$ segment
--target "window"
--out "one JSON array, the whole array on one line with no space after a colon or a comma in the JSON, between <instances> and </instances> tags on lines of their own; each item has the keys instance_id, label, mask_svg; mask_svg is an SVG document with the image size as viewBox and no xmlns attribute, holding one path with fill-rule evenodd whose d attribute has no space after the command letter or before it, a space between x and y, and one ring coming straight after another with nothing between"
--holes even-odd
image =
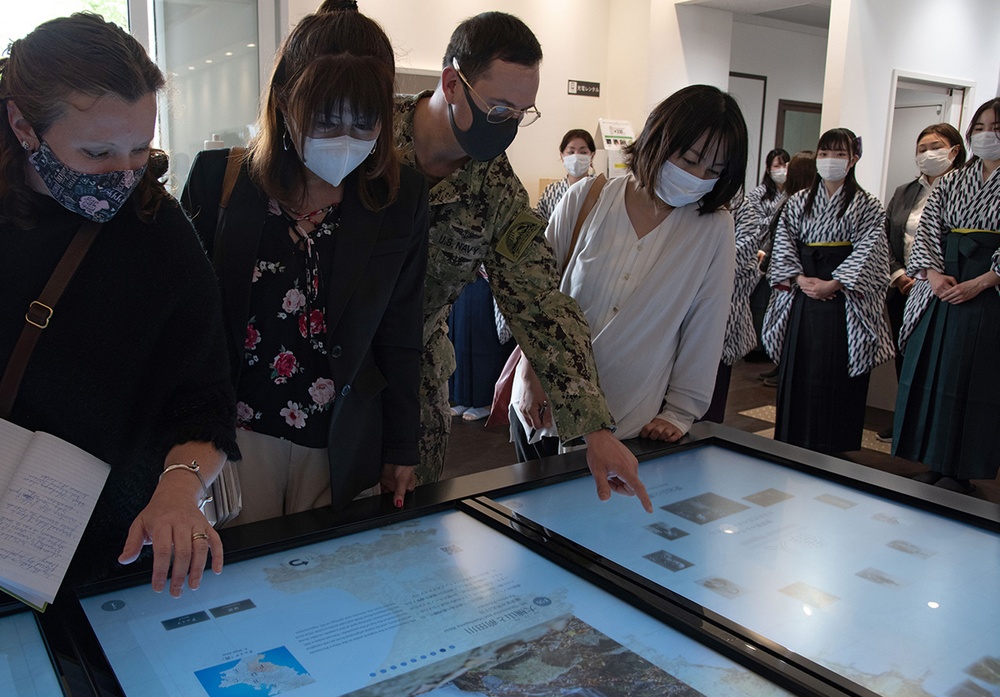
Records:
<instances>
[{"instance_id":1,"label":"window","mask_svg":"<svg viewBox=\"0 0 1000 697\"><path fill-rule=\"evenodd\" d=\"M230 147L245 144L253 133L260 91L260 43L257 0L150 0L153 32L152 54L169 82L160 105L160 138L171 159L169 187L174 194L180 194L196 152L209 147ZM273 44L265 54L269 62L273 51Z\"/></svg>"}]
</instances>

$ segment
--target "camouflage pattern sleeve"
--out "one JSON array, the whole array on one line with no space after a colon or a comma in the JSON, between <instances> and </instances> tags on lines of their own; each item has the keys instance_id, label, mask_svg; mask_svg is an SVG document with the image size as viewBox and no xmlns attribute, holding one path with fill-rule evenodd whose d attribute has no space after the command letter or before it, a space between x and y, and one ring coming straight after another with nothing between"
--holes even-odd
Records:
<instances>
[{"instance_id":1,"label":"camouflage pattern sleeve","mask_svg":"<svg viewBox=\"0 0 1000 697\"><path fill-rule=\"evenodd\" d=\"M529 208L526 191L512 174L503 196L493 196L496 230L485 264L496 301L523 352L530 362L549 398L560 437L564 443L602 428L613 428L614 424L598 381L597 372L590 343L590 327L576 301L559 291L560 268L544 235L546 224Z\"/></svg>"}]
</instances>

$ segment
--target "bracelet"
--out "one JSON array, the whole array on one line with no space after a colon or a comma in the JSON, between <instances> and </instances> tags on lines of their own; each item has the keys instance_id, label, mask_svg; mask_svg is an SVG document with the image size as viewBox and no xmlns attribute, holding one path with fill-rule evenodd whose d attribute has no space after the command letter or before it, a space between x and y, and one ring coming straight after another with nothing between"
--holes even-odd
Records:
<instances>
[{"instance_id":1,"label":"bracelet","mask_svg":"<svg viewBox=\"0 0 1000 697\"><path fill-rule=\"evenodd\" d=\"M165 467L158 480L162 480L163 476L169 472L177 470L184 470L195 474L201 484L203 491L203 498L199 505L199 509L214 499L200 472L200 467L194 459L190 464L182 463L171 464Z\"/></svg>"}]
</instances>

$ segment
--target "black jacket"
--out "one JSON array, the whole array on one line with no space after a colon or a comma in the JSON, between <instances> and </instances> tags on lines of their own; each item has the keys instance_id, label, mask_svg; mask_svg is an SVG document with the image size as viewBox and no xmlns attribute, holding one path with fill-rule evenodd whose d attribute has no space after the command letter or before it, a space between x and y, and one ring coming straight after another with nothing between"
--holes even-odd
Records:
<instances>
[{"instance_id":1,"label":"black jacket","mask_svg":"<svg viewBox=\"0 0 1000 697\"><path fill-rule=\"evenodd\" d=\"M418 462L419 418L419 365L422 348L423 291L428 239L428 197L425 179L413 170L402 166L398 199L383 210L372 212L363 207L356 189L357 171L347 177L334 255L326 309L327 332L331 377L340 390L332 411L328 443L333 507L345 506L357 493L378 483L383 464L414 465ZM267 209L267 198L250 179L244 164L221 220L218 207L228 150L202 151L195 159L181 199L214 263L220 283L234 385L238 384L250 311L251 280Z\"/></svg>"},{"instance_id":2,"label":"black jacket","mask_svg":"<svg viewBox=\"0 0 1000 697\"><path fill-rule=\"evenodd\" d=\"M903 261L904 255L904 240L906 223L914 206L922 187L919 178L897 188L886 208L886 231L889 243L890 259L890 274L905 268Z\"/></svg>"}]
</instances>

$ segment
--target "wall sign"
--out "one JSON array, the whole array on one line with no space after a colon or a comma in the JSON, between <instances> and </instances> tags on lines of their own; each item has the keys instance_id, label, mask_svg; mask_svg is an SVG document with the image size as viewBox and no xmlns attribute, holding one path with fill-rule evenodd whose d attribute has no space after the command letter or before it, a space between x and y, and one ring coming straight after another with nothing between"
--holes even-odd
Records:
<instances>
[{"instance_id":1,"label":"wall sign","mask_svg":"<svg viewBox=\"0 0 1000 697\"><path fill-rule=\"evenodd\" d=\"M596 97L600 97L600 83L596 82L589 82L573 80L569 80L567 92L571 95Z\"/></svg>"}]
</instances>

